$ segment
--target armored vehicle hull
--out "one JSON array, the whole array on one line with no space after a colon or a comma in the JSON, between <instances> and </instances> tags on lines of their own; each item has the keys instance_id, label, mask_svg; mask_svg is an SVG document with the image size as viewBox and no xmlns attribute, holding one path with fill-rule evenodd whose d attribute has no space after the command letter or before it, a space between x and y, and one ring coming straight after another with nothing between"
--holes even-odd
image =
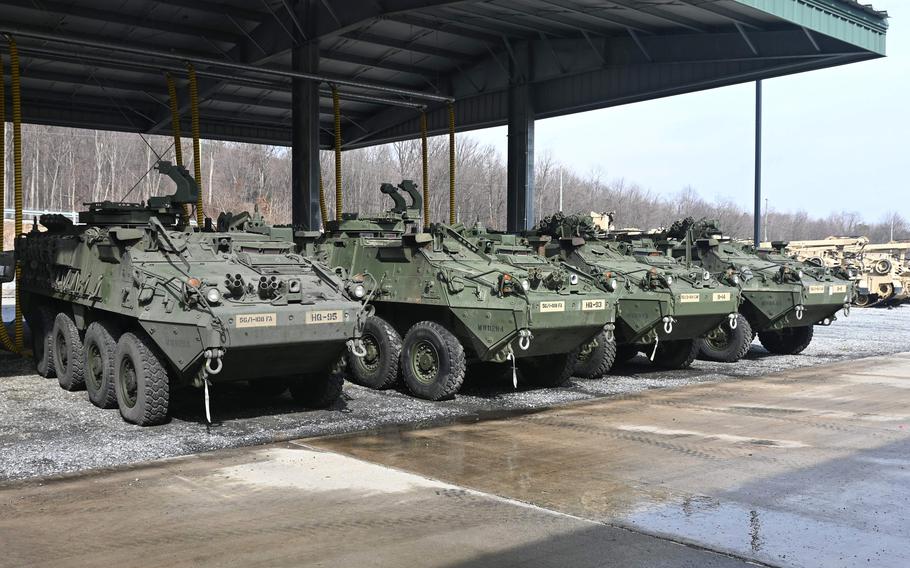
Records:
<instances>
[{"instance_id":1,"label":"armored vehicle hull","mask_svg":"<svg viewBox=\"0 0 910 568\"><path fill-rule=\"evenodd\" d=\"M766 251L763 258L754 252L752 248L722 236L715 222L687 219L674 224L662 245L674 256L689 258L723 281L739 287L742 295L740 313L766 349L776 354L796 354L802 352L811 342L814 325L827 325L834 321L836 312L848 308L853 285L828 271L798 266L785 257ZM712 348L710 335L707 344L703 346L703 352L709 352ZM714 343L723 344L725 337L713 336Z\"/></svg>"},{"instance_id":2,"label":"armored vehicle hull","mask_svg":"<svg viewBox=\"0 0 910 568\"><path fill-rule=\"evenodd\" d=\"M371 292L370 302L376 314L364 335L368 356L352 363L351 373L364 384L380 388L392 386L400 374L414 396L435 400L451 397L460 389L468 364L492 363L507 364L524 380L543 386L563 384L570 376L569 353L601 333L614 319L616 303L579 273L568 270L556 290L534 283L534 273L525 268L504 262L485 253L459 232L463 229L435 223L424 233L420 228L421 197L407 180L398 187L410 194L411 204L407 206L395 187L384 183L382 191L395 199L396 207L384 216L364 218L349 213L342 221L329 223L326 235L312 239L308 245L323 253L326 264L361 279Z\"/></svg>"},{"instance_id":3,"label":"armored vehicle hull","mask_svg":"<svg viewBox=\"0 0 910 568\"><path fill-rule=\"evenodd\" d=\"M661 254L647 242L626 243L613 240L595 225L589 216L565 216L557 214L542 221L530 241L537 244L541 253L550 258L557 258L596 278L605 289L613 288L620 294L616 326L616 337L620 360L633 357L643 351L656 365L667 368L684 368L689 366L697 353L699 338L712 329L730 321L735 328L735 316L739 302L739 290L720 283L701 269L682 265L674 259ZM550 240L541 241L542 235Z\"/></svg>"},{"instance_id":4,"label":"armored vehicle hull","mask_svg":"<svg viewBox=\"0 0 910 568\"><path fill-rule=\"evenodd\" d=\"M185 221L180 204L195 202L195 183L185 170L163 163L159 167L178 182L178 192L169 199L153 198L148 205L97 203L79 217L83 225L50 215L40 219L47 231L34 230L17 241L16 253L23 266L20 290L24 312L32 330L39 374L57 376L62 387L71 390L87 388L91 402L103 407L119 407L124 419L144 426L166 421L171 389L182 384L208 388L209 384L230 381L249 381L254 388L258 384L287 385L298 400L316 407L331 404L341 392L340 360L357 338L362 324L362 304L349 297L343 280L296 252L290 229L280 232L245 214L222 220L218 229L193 230Z\"/></svg>"}]
</instances>

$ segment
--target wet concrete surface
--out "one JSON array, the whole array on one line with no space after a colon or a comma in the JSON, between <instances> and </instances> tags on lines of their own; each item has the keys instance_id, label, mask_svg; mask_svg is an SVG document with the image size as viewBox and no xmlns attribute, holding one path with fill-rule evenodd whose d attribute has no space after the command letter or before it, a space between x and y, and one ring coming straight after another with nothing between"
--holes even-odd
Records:
<instances>
[{"instance_id":1,"label":"wet concrete surface","mask_svg":"<svg viewBox=\"0 0 910 568\"><path fill-rule=\"evenodd\" d=\"M842 566L910 567L910 352L894 356L839 363L744 380L643 392L479 423L311 440L311 445L548 509L777 566L835 567Z\"/></svg>"},{"instance_id":2,"label":"wet concrete surface","mask_svg":"<svg viewBox=\"0 0 910 568\"><path fill-rule=\"evenodd\" d=\"M332 566L484 568L493 567L654 567L729 568L746 566L746 562L721 554L515 502L298 444L288 443L256 448L215 452L193 459L175 459L108 474L97 474L49 482L21 482L0 486L0 567L94 568L98 566L161 567L235 567Z\"/></svg>"},{"instance_id":3,"label":"wet concrete surface","mask_svg":"<svg viewBox=\"0 0 910 568\"><path fill-rule=\"evenodd\" d=\"M263 396L242 386L220 385L211 392L215 425L205 424L201 393L194 390L175 392L171 422L163 426L141 429L123 422L116 410L100 410L90 405L84 392L67 393L57 386L56 380L44 380L33 374L30 363L0 354L0 479L20 479L104 468L231 447L241 447L305 437L382 429L414 428L542 410L577 401L608 397L624 397L653 389L732 381L792 369L894 353L910 349L906 339L910 334L910 307L891 309L854 310L850 318L842 318L828 328L816 328L816 338L802 356L771 356L756 342L745 359L734 365L698 361L686 371L656 371L642 355L602 380L575 380L566 387L555 389L531 389L521 385L514 391L510 380L470 375L462 393L453 400L435 403L414 399L401 390L374 391L346 383L343 399L329 410L311 411L295 405L287 394L277 399Z\"/></svg>"}]
</instances>

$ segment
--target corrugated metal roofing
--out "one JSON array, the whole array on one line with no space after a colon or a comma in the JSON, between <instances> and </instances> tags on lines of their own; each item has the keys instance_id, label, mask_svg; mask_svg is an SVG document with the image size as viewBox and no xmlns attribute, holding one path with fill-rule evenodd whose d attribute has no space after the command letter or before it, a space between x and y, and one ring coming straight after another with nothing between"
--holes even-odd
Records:
<instances>
[{"instance_id":1,"label":"corrugated metal roofing","mask_svg":"<svg viewBox=\"0 0 910 568\"><path fill-rule=\"evenodd\" d=\"M316 1L317 35L320 74L455 97L459 127L472 128L505 123L509 84L530 83L536 116L545 117L870 59L883 55L887 14L851 0L397 0L340 3ZM298 42L297 27L313 24L294 17L293 0L230 1L194 0L1 0L0 28L17 36L21 52L25 119L32 122L166 134L170 127L164 71L171 70L179 79L184 112L186 108L185 72L180 62L159 55L163 51L227 62L286 69L291 67L291 50ZM290 81L285 78L198 64L204 137L282 144L290 142ZM418 130L417 111L348 97L343 102L345 144L349 148L416 135ZM324 144L331 144L331 101L326 90L320 105ZM428 109L431 131L440 132L446 125L444 104L431 102ZM45 36L106 42L110 47L101 49L50 40ZM343 88L343 95L378 95L365 88ZM148 53L125 52L116 45L140 48Z\"/></svg>"}]
</instances>

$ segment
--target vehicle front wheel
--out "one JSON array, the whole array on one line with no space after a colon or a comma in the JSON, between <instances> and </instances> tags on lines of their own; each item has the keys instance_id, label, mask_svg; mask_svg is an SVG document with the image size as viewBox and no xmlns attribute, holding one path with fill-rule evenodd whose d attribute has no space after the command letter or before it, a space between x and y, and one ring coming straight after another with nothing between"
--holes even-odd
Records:
<instances>
[{"instance_id":1,"label":"vehicle front wheel","mask_svg":"<svg viewBox=\"0 0 910 568\"><path fill-rule=\"evenodd\" d=\"M89 325L85 334L83 351L85 359L84 366L85 384L89 399L95 406L105 409L116 408L117 404L116 394L114 390L114 362L117 345L117 332L111 325L97 320Z\"/></svg>"},{"instance_id":2,"label":"vehicle front wheel","mask_svg":"<svg viewBox=\"0 0 910 568\"><path fill-rule=\"evenodd\" d=\"M381 318L374 316L366 320L362 334L362 339L366 353L362 358L350 355L348 365L352 381L369 388L380 390L393 387L399 381L399 363L402 347L402 339L396 330L387 322Z\"/></svg>"},{"instance_id":3,"label":"vehicle front wheel","mask_svg":"<svg viewBox=\"0 0 910 568\"><path fill-rule=\"evenodd\" d=\"M73 391L85 388L83 342L78 329L73 319L69 314L61 312L55 317L53 329L53 346L54 366L60 386L67 391Z\"/></svg>"},{"instance_id":4,"label":"vehicle front wheel","mask_svg":"<svg viewBox=\"0 0 910 568\"><path fill-rule=\"evenodd\" d=\"M770 352L774 354L787 355L795 355L800 353L806 349L813 339L814 329L812 325L806 326L786 328L775 331L767 331L759 332L759 340L764 347Z\"/></svg>"},{"instance_id":5,"label":"vehicle front wheel","mask_svg":"<svg viewBox=\"0 0 910 568\"><path fill-rule=\"evenodd\" d=\"M53 339L54 313L48 308L43 306L36 309L33 316L28 321L31 330L33 354L37 373L44 378L56 378L56 371L54 361L54 343Z\"/></svg>"},{"instance_id":6,"label":"vehicle front wheel","mask_svg":"<svg viewBox=\"0 0 910 568\"><path fill-rule=\"evenodd\" d=\"M518 369L524 379L537 386L546 387L558 387L564 385L572 377L576 364L576 360L568 354L554 354L548 355L524 358L520 358L516 361Z\"/></svg>"},{"instance_id":7,"label":"vehicle front wheel","mask_svg":"<svg viewBox=\"0 0 910 568\"><path fill-rule=\"evenodd\" d=\"M670 370L685 369L689 367L695 359L699 350L699 341L694 339L683 340L661 341L657 347L653 363L659 367Z\"/></svg>"},{"instance_id":8,"label":"vehicle front wheel","mask_svg":"<svg viewBox=\"0 0 910 568\"><path fill-rule=\"evenodd\" d=\"M732 363L738 361L747 354L753 340L753 332L748 320L741 314L737 314L737 323L735 329L731 329L729 319L725 320L722 324L707 334L699 340L699 354L701 359L718 362Z\"/></svg>"},{"instance_id":9,"label":"vehicle front wheel","mask_svg":"<svg viewBox=\"0 0 910 568\"><path fill-rule=\"evenodd\" d=\"M573 375L585 379L591 379L605 376L611 369L616 358L617 350L615 338L609 337L606 331L602 331L592 340L580 346L570 354L570 359L575 362Z\"/></svg>"},{"instance_id":10,"label":"vehicle front wheel","mask_svg":"<svg viewBox=\"0 0 910 568\"><path fill-rule=\"evenodd\" d=\"M289 389L294 401L305 407L313 409L322 409L330 407L341 397L343 391L345 362L343 357L326 373L309 373L289 381Z\"/></svg>"},{"instance_id":11,"label":"vehicle front wheel","mask_svg":"<svg viewBox=\"0 0 910 568\"><path fill-rule=\"evenodd\" d=\"M114 388L121 416L128 422L142 426L160 425L168 420L170 389L168 373L154 346L143 336L128 332L122 335L118 342L114 360Z\"/></svg>"},{"instance_id":12,"label":"vehicle front wheel","mask_svg":"<svg viewBox=\"0 0 910 568\"><path fill-rule=\"evenodd\" d=\"M405 383L412 394L420 398L436 401L451 398L459 391L463 383L466 371L466 360L463 347L452 333L437 323L428 321L421 321L412 326L405 336L400 359L400 366Z\"/></svg>"}]
</instances>

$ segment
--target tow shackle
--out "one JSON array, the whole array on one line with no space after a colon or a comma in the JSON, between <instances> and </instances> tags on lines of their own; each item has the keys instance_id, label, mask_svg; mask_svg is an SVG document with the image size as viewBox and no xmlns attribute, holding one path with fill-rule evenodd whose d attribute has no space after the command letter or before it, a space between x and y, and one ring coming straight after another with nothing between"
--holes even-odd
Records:
<instances>
[{"instance_id":1,"label":"tow shackle","mask_svg":"<svg viewBox=\"0 0 910 568\"><path fill-rule=\"evenodd\" d=\"M738 325L738 316L736 313L732 313L728 315L729 325L729 329L733 330L737 329Z\"/></svg>"},{"instance_id":2,"label":"tow shackle","mask_svg":"<svg viewBox=\"0 0 910 568\"><path fill-rule=\"evenodd\" d=\"M212 376L219 374L223 368L223 363L222 358L224 354L224 351L220 349L208 349L204 352L205 360L205 365L204 365L207 375Z\"/></svg>"},{"instance_id":3,"label":"tow shackle","mask_svg":"<svg viewBox=\"0 0 910 568\"><path fill-rule=\"evenodd\" d=\"M673 329L674 319L670 316L664 316L662 320L664 325L663 326L664 331L668 335L672 334Z\"/></svg>"},{"instance_id":4,"label":"tow shackle","mask_svg":"<svg viewBox=\"0 0 910 568\"><path fill-rule=\"evenodd\" d=\"M528 350L530 346L533 336L529 329L520 329L519 332L519 339L518 344L520 349L524 351Z\"/></svg>"},{"instance_id":5,"label":"tow shackle","mask_svg":"<svg viewBox=\"0 0 910 568\"><path fill-rule=\"evenodd\" d=\"M353 339L347 341L347 346L352 355L359 358L366 356L367 352L364 344L361 338Z\"/></svg>"},{"instance_id":6,"label":"tow shackle","mask_svg":"<svg viewBox=\"0 0 910 568\"><path fill-rule=\"evenodd\" d=\"M795 313L797 320L802 320L805 308L804 306L800 304L795 307Z\"/></svg>"}]
</instances>

